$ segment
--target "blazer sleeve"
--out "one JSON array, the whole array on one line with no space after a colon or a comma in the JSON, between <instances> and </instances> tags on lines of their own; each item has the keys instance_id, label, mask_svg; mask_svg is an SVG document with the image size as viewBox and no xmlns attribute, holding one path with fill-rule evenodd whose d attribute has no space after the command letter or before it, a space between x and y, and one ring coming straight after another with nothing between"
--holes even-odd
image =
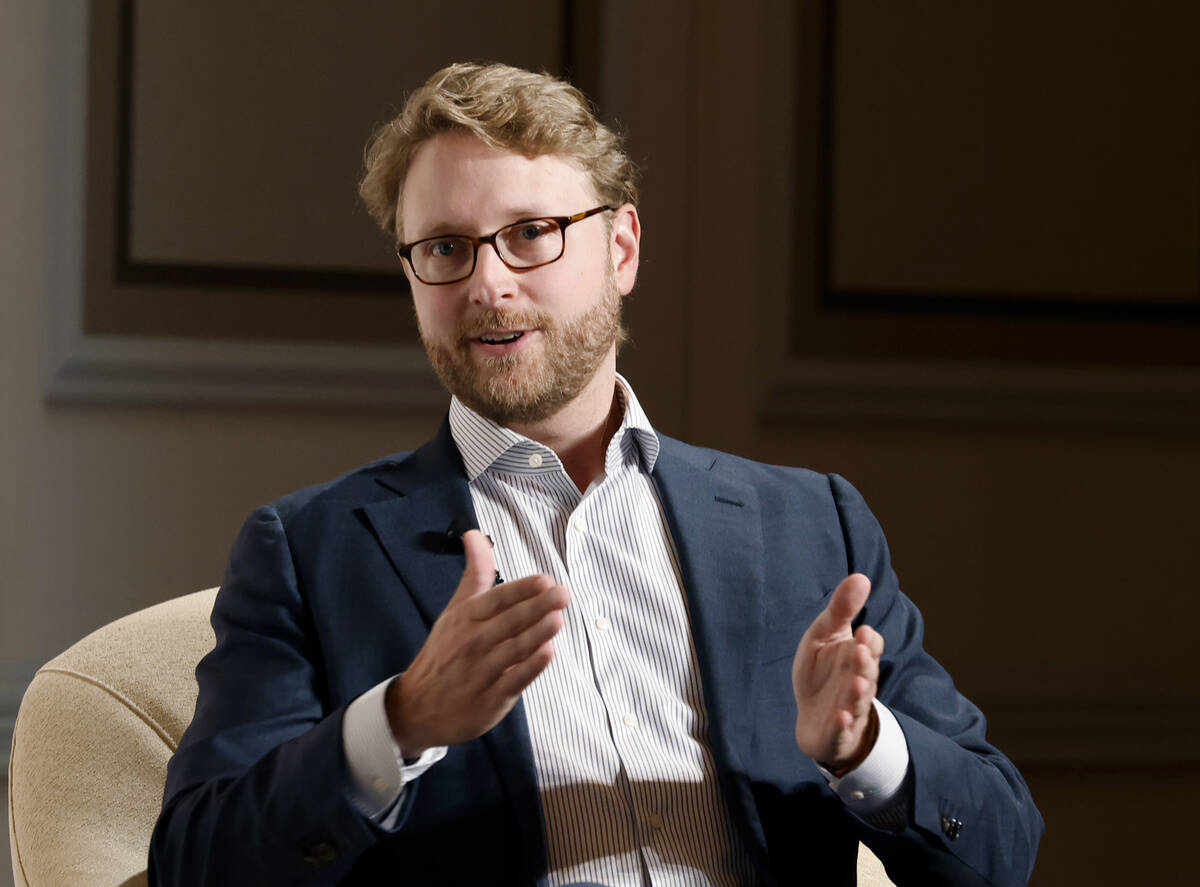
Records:
<instances>
[{"instance_id":1,"label":"blazer sleeve","mask_svg":"<svg viewBox=\"0 0 1200 887\"><path fill-rule=\"evenodd\" d=\"M986 721L980 710L957 691L950 676L923 648L923 620L914 603L900 591L881 528L857 491L844 479L831 474L830 485L842 526L850 571L868 575L873 588L861 618L882 634L886 644L876 696L895 714L904 733L910 756L911 805L908 826L898 833L876 829L857 819L861 839L880 857L896 885L990 885L1014 887L1028 883L1044 823L1016 766L986 740Z\"/></svg>"},{"instance_id":2,"label":"blazer sleeve","mask_svg":"<svg viewBox=\"0 0 1200 887\"><path fill-rule=\"evenodd\" d=\"M354 808L342 744L343 706L330 710L322 677L321 652L308 607L299 590L288 541L279 513L270 505L253 513L239 533L212 615L217 647L196 667L199 695L195 716L169 765L163 807L152 837L148 872L150 885L253 884L323 885L337 883L365 850L378 841L380 830Z\"/></svg>"}]
</instances>

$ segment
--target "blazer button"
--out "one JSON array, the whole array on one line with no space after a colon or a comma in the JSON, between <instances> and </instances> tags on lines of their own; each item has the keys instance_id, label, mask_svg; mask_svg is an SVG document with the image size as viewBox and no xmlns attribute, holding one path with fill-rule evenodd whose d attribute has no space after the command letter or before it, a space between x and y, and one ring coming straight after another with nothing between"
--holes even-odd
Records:
<instances>
[{"instance_id":1,"label":"blazer button","mask_svg":"<svg viewBox=\"0 0 1200 887\"><path fill-rule=\"evenodd\" d=\"M941 814L941 829L948 840L953 841L957 839L961 832L963 827L962 822L945 814Z\"/></svg>"},{"instance_id":2,"label":"blazer button","mask_svg":"<svg viewBox=\"0 0 1200 887\"><path fill-rule=\"evenodd\" d=\"M304 854L302 861L307 869L316 870L336 860L339 854L335 844L329 841L320 841L302 847Z\"/></svg>"}]
</instances>

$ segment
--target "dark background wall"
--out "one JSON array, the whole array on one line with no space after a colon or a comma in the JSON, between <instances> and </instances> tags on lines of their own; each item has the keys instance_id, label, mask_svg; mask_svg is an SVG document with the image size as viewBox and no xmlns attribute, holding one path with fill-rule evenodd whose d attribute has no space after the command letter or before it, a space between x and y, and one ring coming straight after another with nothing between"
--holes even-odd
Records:
<instances>
[{"instance_id":1,"label":"dark background wall","mask_svg":"<svg viewBox=\"0 0 1200 887\"><path fill-rule=\"evenodd\" d=\"M626 308L634 335L621 366L665 432L753 457L843 473L865 493L887 531L902 584L926 614L929 646L989 715L992 737L1022 765L1049 826L1034 884L1193 883L1186 850L1191 798L1200 788L1196 668L1193 663L1200 411L1200 107L1193 3L883 3L764 0L523 4L520 14L468 2L439 17L413 4L26 2L0 13L0 160L0 388L4 590L0 594L0 717L11 718L28 670L89 630L136 607L217 582L231 535L253 505L425 438L446 402L424 366L388 247L353 200L365 135L434 67L467 56L566 70L623 129L645 169L643 275Z\"/></svg>"}]
</instances>

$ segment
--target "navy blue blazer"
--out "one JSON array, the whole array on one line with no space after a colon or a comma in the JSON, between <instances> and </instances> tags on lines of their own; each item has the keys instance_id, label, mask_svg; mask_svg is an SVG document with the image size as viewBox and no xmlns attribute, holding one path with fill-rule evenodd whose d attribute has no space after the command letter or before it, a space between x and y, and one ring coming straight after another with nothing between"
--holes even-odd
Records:
<instances>
[{"instance_id":1,"label":"navy blue blazer","mask_svg":"<svg viewBox=\"0 0 1200 887\"><path fill-rule=\"evenodd\" d=\"M853 885L857 842L871 846L898 885L1021 885L1028 880L1043 825L1018 770L985 739L985 719L923 648L921 614L898 587L881 530L858 493L838 476L764 465L664 438L653 474L679 554L723 796L750 856L768 884ZM450 748L446 757L407 789L397 827L384 831L353 807L341 739L344 707L371 686L407 668L461 578L464 556L445 544L448 526L477 524L461 460L444 422L437 438L411 454L386 458L325 485L296 492L252 514L239 534L212 616L218 645L199 665L197 713L169 767L162 812L151 842L150 884L514 884L544 884L546 851L532 752L522 703L484 737ZM878 696L897 716L911 752L912 822L901 832L878 831L848 812L795 742L791 663L799 639L838 582L854 570L870 576L873 588L861 617L886 638ZM944 818L963 824L953 839L942 829Z\"/></svg>"}]
</instances>

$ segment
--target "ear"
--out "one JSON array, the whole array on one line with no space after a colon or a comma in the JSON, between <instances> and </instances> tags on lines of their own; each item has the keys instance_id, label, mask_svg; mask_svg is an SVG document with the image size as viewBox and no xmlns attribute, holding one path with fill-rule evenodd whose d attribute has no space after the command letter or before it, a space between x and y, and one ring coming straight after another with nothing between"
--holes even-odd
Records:
<instances>
[{"instance_id":1,"label":"ear","mask_svg":"<svg viewBox=\"0 0 1200 887\"><path fill-rule=\"evenodd\" d=\"M615 278L619 292L623 296L628 295L632 290L636 281L640 250L640 222L636 207L627 202L615 210L612 228L610 248Z\"/></svg>"},{"instance_id":2,"label":"ear","mask_svg":"<svg viewBox=\"0 0 1200 887\"><path fill-rule=\"evenodd\" d=\"M402 256L397 255L403 272L409 284L410 290L413 289L418 282L413 272L410 260Z\"/></svg>"}]
</instances>

